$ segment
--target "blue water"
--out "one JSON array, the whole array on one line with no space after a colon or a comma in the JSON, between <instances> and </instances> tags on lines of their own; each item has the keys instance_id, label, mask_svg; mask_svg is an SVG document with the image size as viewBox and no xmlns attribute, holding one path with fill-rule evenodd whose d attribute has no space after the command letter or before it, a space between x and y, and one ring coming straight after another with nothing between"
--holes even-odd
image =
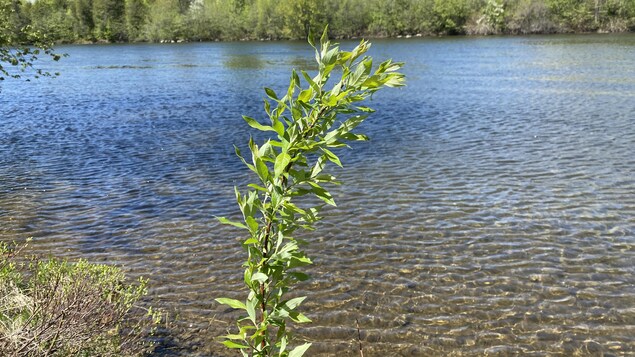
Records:
<instances>
[{"instance_id":1,"label":"blue water","mask_svg":"<svg viewBox=\"0 0 635 357\"><path fill-rule=\"evenodd\" d=\"M298 289L308 297L305 311L315 322L297 331L299 336L314 342L310 355L357 355L357 318L366 355L428 356L433 355L623 355L635 351L635 35L586 35L574 36L374 40L371 56L405 61L408 87L378 93L369 105L379 110L361 128L373 139L341 153L346 170L335 170L345 185L332 189L339 207L327 211L318 231L308 235L313 279ZM44 67L62 73L57 79L0 82L0 240L33 238L34 252L121 265L132 276L149 276L152 302L175 316L169 329L170 345L163 346L158 355L230 355L213 339L232 327L233 314L212 301L219 296L241 297L241 252L238 231L217 224L213 216L234 216L233 186L249 182L249 175L234 155L232 144L244 146L250 134L240 115L262 118L263 87L286 88L292 67L314 70L312 49L303 42L217 43L66 46L58 49L71 55Z\"/></svg>"}]
</instances>

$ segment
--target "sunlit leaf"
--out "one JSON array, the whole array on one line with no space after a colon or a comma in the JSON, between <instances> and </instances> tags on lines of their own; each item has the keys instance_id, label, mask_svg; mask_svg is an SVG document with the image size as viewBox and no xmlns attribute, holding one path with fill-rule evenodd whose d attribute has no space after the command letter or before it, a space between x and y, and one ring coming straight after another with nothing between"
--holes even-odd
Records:
<instances>
[{"instance_id":1,"label":"sunlit leaf","mask_svg":"<svg viewBox=\"0 0 635 357\"><path fill-rule=\"evenodd\" d=\"M217 298L216 301L221 304L227 305L233 308L238 309L246 310L246 307L244 303L238 300L227 298Z\"/></svg>"},{"instance_id":2,"label":"sunlit leaf","mask_svg":"<svg viewBox=\"0 0 635 357\"><path fill-rule=\"evenodd\" d=\"M313 92L311 88L304 90L299 94L298 99L300 101L309 103L308 102L310 101Z\"/></svg>"},{"instance_id":3,"label":"sunlit leaf","mask_svg":"<svg viewBox=\"0 0 635 357\"><path fill-rule=\"evenodd\" d=\"M331 151L325 148L322 148L322 150L326 156L328 160L332 162L341 167L343 167L343 166L339 158Z\"/></svg>"},{"instance_id":4,"label":"sunlit leaf","mask_svg":"<svg viewBox=\"0 0 635 357\"><path fill-rule=\"evenodd\" d=\"M232 221L224 217L217 217L218 221L222 223L223 224L231 225L240 228L247 229L249 228L245 225L239 222Z\"/></svg>"},{"instance_id":5,"label":"sunlit leaf","mask_svg":"<svg viewBox=\"0 0 635 357\"><path fill-rule=\"evenodd\" d=\"M267 181L269 177L269 172L267 166L262 159L258 158L256 160L256 166L257 173L262 182L267 182Z\"/></svg>"},{"instance_id":6,"label":"sunlit leaf","mask_svg":"<svg viewBox=\"0 0 635 357\"><path fill-rule=\"evenodd\" d=\"M247 300L246 305L246 310L248 314L250 320L255 324L256 322L256 314L255 309L257 302L256 298L252 298Z\"/></svg>"},{"instance_id":7,"label":"sunlit leaf","mask_svg":"<svg viewBox=\"0 0 635 357\"><path fill-rule=\"evenodd\" d=\"M291 158L289 154L285 152L279 154L275 161L274 168L274 176L278 177L279 176L285 171L291 160Z\"/></svg>"},{"instance_id":8,"label":"sunlit leaf","mask_svg":"<svg viewBox=\"0 0 635 357\"><path fill-rule=\"evenodd\" d=\"M261 131L275 131L273 127L265 125L259 123L254 119L250 117L246 116L243 116L243 118L247 123L251 127Z\"/></svg>"},{"instance_id":9,"label":"sunlit leaf","mask_svg":"<svg viewBox=\"0 0 635 357\"><path fill-rule=\"evenodd\" d=\"M249 346L237 343L229 340L226 340L222 342L226 347L233 349L246 349L250 348ZM301 356L300 354L299 356Z\"/></svg>"},{"instance_id":10,"label":"sunlit leaf","mask_svg":"<svg viewBox=\"0 0 635 357\"><path fill-rule=\"evenodd\" d=\"M284 308L288 310L292 310L294 309L302 303L306 298L306 296L302 297L299 297L291 299L284 303Z\"/></svg>"},{"instance_id":11,"label":"sunlit leaf","mask_svg":"<svg viewBox=\"0 0 635 357\"><path fill-rule=\"evenodd\" d=\"M268 276L266 274L259 272L256 273L251 276L252 281L256 281L262 283L266 282L268 280Z\"/></svg>"},{"instance_id":12,"label":"sunlit leaf","mask_svg":"<svg viewBox=\"0 0 635 357\"><path fill-rule=\"evenodd\" d=\"M305 343L305 344L298 346L291 351L289 353L288 357L302 357L311 345L311 343Z\"/></svg>"}]
</instances>

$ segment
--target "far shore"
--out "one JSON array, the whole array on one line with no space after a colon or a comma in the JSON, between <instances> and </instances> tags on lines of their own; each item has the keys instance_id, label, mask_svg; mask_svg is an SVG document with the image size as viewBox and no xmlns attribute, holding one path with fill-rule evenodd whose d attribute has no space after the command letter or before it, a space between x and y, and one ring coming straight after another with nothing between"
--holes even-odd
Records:
<instances>
[{"instance_id":1,"label":"far shore","mask_svg":"<svg viewBox=\"0 0 635 357\"><path fill-rule=\"evenodd\" d=\"M625 35L635 33L631 31L612 32L599 30L601 31L582 31L576 32L572 31L564 32L545 32L523 33L504 33L482 34L425 34L421 33L390 36L381 35L355 36L337 36L331 38L334 40L356 40L365 39L372 40L426 38L476 38L499 37L538 36L565 35L606 35L610 34L617 35L623 34ZM167 39L156 41L147 41L143 40L137 41L117 41L111 42L104 40L84 40L72 42L57 42L56 45L92 45L115 44L165 44L188 43L238 42L274 42L297 41L303 41L303 39L291 38L252 38L230 39L209 39L209 40L176 38L178 39Z\"/></svg>"}]
</instances>

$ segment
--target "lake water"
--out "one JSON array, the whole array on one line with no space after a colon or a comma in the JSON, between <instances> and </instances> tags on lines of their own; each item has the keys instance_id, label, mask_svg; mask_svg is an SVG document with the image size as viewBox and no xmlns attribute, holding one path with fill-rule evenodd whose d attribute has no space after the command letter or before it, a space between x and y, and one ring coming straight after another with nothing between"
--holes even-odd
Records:
<instances>
[{"instance_id":1,"label":"lake water","mask_svg":"<svg viewBox=\"0 0 635 357\"><path fill-rule=\"evenodd\" d=\"M357 319L366 356L619 355L635 354L635 35L589 35L577 36L376 40L371 53L377 60L389 58L406 62L407 88L378 93L370 105L379 110L361 127L372 139L341 154L346 169L337 171L345 185L332 189L339 207L327 210L317 231L308 235L312 279L296 291L309 295L304 309L314 322L296 333L314 343L310 356L357 356ZM152 303L168 311L171 323L157 355L230 356L214 338L232 328L235 315L212 300L220 296L243 298L239 231L218 224L213 216L234 216L237 212L232 188L250 181L247 173L233 153L232 144L244 146L250 133L240 114L262 118L262 87L285 88L292 68L314 69L311 48L303 42L241 43L103 45L59 47L71 56L49 68L62 73L58 79L0 82L0 239L5 240L33 237L34 252L120 265L133 277L142 275L150 279Z\"/></svg>"}]
</instances>

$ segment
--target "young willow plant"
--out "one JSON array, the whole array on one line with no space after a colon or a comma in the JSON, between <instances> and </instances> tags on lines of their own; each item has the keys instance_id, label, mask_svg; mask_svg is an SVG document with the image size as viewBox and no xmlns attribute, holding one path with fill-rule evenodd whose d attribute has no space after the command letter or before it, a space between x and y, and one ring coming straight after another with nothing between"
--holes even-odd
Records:
<instances>
[{"instance_id":1,"label":"young willow plant","mask_svg":"<svg viewBox=\"0 0 635 357\"><path fill-rule=\"evenodd\" d=\"M287 298L287 294L294 283L308 279L308 274L295 269L313 263L299 247L303 242L295 237L297 230L313 230L321 208L326 205L336 206L332 196L324 187L325 184L337 184L335 177L323 171L329 162L342 166L340 160L332 150L347 147L346 142L368 140L368 136L351 132L374 110L359 104L382 87L398 87L404 85L404 75L397 72L403 65L389 60L382 63L373 71L372 58L365 55L371 44L364 40L350 52L340 50L337 44L332 44L328 41L325 30L320 40L320 49L316 48L310 37L309 42L315 50L320 71L313 77L301 71L307 86L302 89L300 76L293 70L288 91L280 98L272 89L266 88L265 110L270 120L270 125L262 124L250 117L243 116L249 127L276 135L259 146L253 140L249 140L250 160L244 157L236 146L236 153L247 167L257 175L260 182L249 184L249 191L244 195L235 187L236 198L245 222L230 221L226 218L219 218L220 222L244 229L250 234L242 243L249 254L245 265L244 281L250 291L246 301L224 298L215 299L220 303L242 310L247 314L238 319L238 332L223 337L223 344L230 348L239 349L243 356L302 356L311 343L302 344L289 351L290 335L287 330L287 322L304 323L311 321L297 309L306 297ZM301 197L306 198L302 206L295 202ZM339 81L327 89L332 78ZM306 196L316 197L323 201L313 200Z\"/></svg>"}]
</instances>

